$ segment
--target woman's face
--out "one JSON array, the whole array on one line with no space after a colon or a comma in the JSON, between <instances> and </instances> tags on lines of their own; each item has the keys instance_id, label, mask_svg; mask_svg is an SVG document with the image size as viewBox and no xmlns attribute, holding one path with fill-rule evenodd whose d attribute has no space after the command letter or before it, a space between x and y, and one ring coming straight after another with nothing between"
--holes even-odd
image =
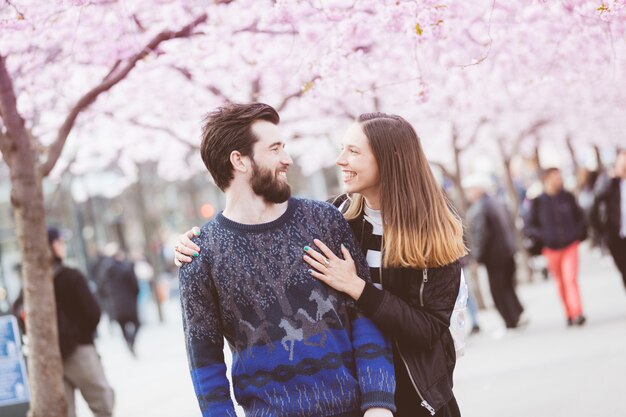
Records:
<instances>
[{"instance_id":1,"label":"woman's face","mask_svg":"<svg viewBox=\"0 0 626 417\"><path fill-rule=\"evenodd\" d=\"M360 123L356 122L349 127L342 140L342 150L336 161L337 165L341 168L344 187L344 191L348 193L358 193L367 198L372 198L378 195L380 182L378 166L374 155L368 140L361 127Z\"/></svg>"}]
</instances>

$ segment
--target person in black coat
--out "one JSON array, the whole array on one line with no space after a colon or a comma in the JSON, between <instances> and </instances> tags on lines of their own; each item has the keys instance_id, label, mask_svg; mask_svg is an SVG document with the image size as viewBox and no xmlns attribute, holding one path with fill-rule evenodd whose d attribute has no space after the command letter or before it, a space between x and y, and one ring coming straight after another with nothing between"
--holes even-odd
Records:
<instances>
[{"instance_id":1,"label":"person in black coat","mask_svg":"<svg viewBox=\"0 0 626 417\"><path fill-rule=\"evenodd\" d=\"M622 276L623 282L626 289L626 148L618 152L615 163L615 177L607 184L606 188L599 193L594 203L591 214L591 221L595 229L601 232L617 267Z\"/></svg>"},{"instance_id":2,"label":"person in black coat","mask_svg":"<svg viewBox=\"0 0 626 417\"><path fill-rule=\"evenodd\" d=\"M63 262L66 256L65 241L59 228L52 227L48 228L48 239L53 259L53 278L57 318L59 345L63 363L63 376L65 396L68 408L68 417L76 417L75 400L75 390L79 390L95 417L109 417L113 416L114 393L107 380L100 357L94 345L94 335L101 316L101 310L94 296L90 290L86 279L80 271L66 266ZM26 333L24 322L23 296L21 292L13 307L13 312L19 319L21 329Z\"/></svg>"},{"instance_id":3,"label":"person in black coat","mask_svg":"<svg viewBox=\"0 0 626 417\"><path fill-rule=\"evenodd\" d=\"M107 296L109 298L111 319L118 322L122 330L124 338L131 353L135 356L135 343L138 330L140 326L138 315L137 302L137 298L139 291L138 281L134 271L134 265L126 260L124 253L118 250L112 259L109 266L106 271L106 279L105 283Z\"/></svg>"},{"instance_id":4,"label":"person in black coat","mask_svg":"<svg viewBox=\"0 0 626 417\"><path fill-rule=\"evenodd\" d=\"M487 271L491 293L495 306L505 323L506 327L510 329L524 325L528 322L522 318L523 308L515 291L515 275L516 267L514 258L517 248L514 232L515 227L512 217L504 205L494 199L487 194L491 181L486 175L475 174L468 177L462 182L468 199L471 205L467 213L467 221L469 228L470 255L478 262L484 264Z\"/></svg>"}]
</instances>

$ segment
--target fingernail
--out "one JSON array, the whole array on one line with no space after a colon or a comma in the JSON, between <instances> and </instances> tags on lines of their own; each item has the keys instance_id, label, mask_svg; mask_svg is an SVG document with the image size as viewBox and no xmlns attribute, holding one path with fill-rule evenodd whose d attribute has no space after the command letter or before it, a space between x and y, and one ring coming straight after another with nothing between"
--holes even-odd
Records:
<instances>
[{"instance_id":1,"label":"fingernail","mask_svg":"<svg viewBox=\"0 0 626 417\"><path fill-rule=\"evenodd\" d=\"M199 230L195 231L194 230L194 234L197 236L199 236L201 233L201 231Z\"/></svg>"},{"instance_id":2,"label":"fingernail","mask_svg":"<svg viewBox=\"0 0 626 417\"><path fill-rule=\"evenodd\" d=\"M308 271L311 275L313 272L313 270L312 269L308 269Z\"/></svg>"},{"instance_id":3,"label":"fingernail","mask_svg":"<svg viewBox=\"0 0 626 417\"><path fill-rule=\"evenodd\" d=\"M311 248L309 246L305 246L304 249L306 251L307 251Z\"/></svg>"},{"instance_id":4,"label":"fingernail","mask_svg":"<svg viewBox=\"0 0 626 417\"><path fill-rule=\"evenodd\" d=\"M196 257L200 256L199 255L198 252L194 252L193 256Z\"/></svg>"},{"instance_id":5,"label":"fingernail","mask_svg":"<svg viewBox=\"0 0 626 417\"><path fill-rule=\"evenodd\" d=\"M342 242L341 247L345 249L346 247Z\"/></svg>"}]
</instances>

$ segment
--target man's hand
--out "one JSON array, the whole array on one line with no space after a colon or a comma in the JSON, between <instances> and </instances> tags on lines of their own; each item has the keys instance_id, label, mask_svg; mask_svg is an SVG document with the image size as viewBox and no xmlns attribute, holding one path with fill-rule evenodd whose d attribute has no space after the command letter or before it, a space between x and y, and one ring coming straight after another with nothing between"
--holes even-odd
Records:
<instances>
[{"instance_id":1,"label":"man's hand","mask_svg":"<svg viewBox=\"0 0 626 417\"><path fill-rule=\"evenodd\" d=\"M175 257L174 262L176 266L181 267L183 263L188 263L192 261L193 257L197 257L199 253L200 249L191 239L192 238L200 235L200 228L194 227L184 234L179 236L179 244L175 248Z\"/></svg>"},{"instance_id":2,"label":"man's hand","mask_svg":"<svg viewBox=\"0 0 626 417\"><path fill-rule=\"evenodd\" d=\"M366 411L363 417L393 417L393 413L389 410L384 408L371 408L367 410Z\"/></svg>"}]
</instances>

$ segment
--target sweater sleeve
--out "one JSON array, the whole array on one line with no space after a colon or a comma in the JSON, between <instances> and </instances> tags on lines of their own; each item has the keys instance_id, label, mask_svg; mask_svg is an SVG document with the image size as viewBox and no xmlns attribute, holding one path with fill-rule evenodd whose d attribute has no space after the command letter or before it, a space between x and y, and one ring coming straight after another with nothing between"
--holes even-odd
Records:
<instances>
[{"instance_id":1,"label":"sweater sleeve","mask_svg":"<svg viewBox=\"0 0 626 417\"><path fill-rule=\"evenodd\" d=\"M351 336L358 378L361 391L361 410L364 411L368 409L378 407L387 409L396 412L394 399L395 389L395 375L390 341L386 338L375 324L360 311L355 308L353 314ZM345 220L341 219L341 235L343 243L350 252L356 264L358 276L370 282L369 269L361 251L357 246L349 226Z\"/></svg>"},{"instance_id":2,"label":"sweater sleeve","mask_svg":"<svg viewBox=\"0 0 626 417\"><path fill-rule=\"evenodd\" d=\"M408 346L431 349L435 341L442 337L445 332L449 332L450 317L455 305L458 288L460 284L460 265L454 274L444 273L439 276L432 278L430 282L438 280L437 288L430 296L428 302L428 308L422 309L415 308L401 298L385 290L381 290L368 283L357 303L364 311L384 332Z\"/></svg>"},{"instance_id":3,"label":"sweater sleeve","mask_svg":"<svg viewBox=\"0 0 626 417\"><path fill-rule=\"evenodd\" d=\"M183 323L187 353L192 381L203 417L236 417L234 406L230 394L230 385L226 375L226 367L223 354L224 343L222 322L220 317L218 299L210 273L208 260L206 255L201 255L199 259L195 259L193 263L184 264L179 273Z\"/></svg>"}]
</instances>

